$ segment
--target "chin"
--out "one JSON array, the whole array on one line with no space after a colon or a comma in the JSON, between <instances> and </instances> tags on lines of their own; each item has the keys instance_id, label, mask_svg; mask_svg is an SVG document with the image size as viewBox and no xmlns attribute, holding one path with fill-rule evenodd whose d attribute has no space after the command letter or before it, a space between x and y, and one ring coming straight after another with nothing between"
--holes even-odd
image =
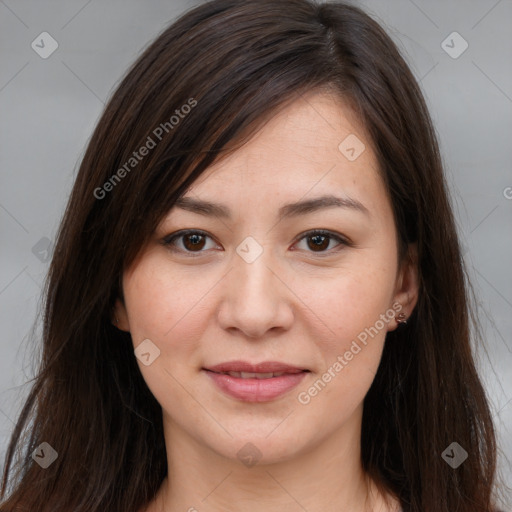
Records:
<instances>
[{"instance_id":1,"label":"chin","mask_svg":"<svg viewBox=\"0 0 512 512\"><path fill-rule=\"evenodd\" d=\"M212 450L222 457L240 462L247 467L251 467L255 465L274 464L291 460L315 444L314 439L309 442L305 439L299 439L300 432L277 432L283 426L276 428L276 422L269 430L265 421L265 428L255 431L254 423L246 429L233 430L228 428L233 437L223 436L222 441L218 438L215 440L221 442L211 443L212 438L203 440Z\"/></svg>"}]
</instances>

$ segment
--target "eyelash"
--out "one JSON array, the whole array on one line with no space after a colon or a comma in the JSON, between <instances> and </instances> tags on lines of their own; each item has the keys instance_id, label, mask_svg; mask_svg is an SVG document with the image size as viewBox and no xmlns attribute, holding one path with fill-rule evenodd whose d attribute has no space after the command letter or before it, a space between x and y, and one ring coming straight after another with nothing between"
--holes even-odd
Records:
<instances>
[{"instance_id":1,"label":"eyelash","mask_svg":"<svg viewBox=\"0 0 512 512\"><path fill-rule=\"evenodd\" d=\"M182 230L166 236L161 242L164 246L168 247L174 252L179 252L187 255L187 257L198 257L206 251L202 250L194 252L186 250L178 249L174 246L174 242L176 239L185 237L194 234L213 239L212 237L205 232L200 230ZM347 239L330 231L318 229L309 231L302 234L295 244L306 238L317 236L325 236L338 242L342 246L352 246L352 243ZM336 248L317 252L313 251L307 251L322 257L325 255L330 256L333 250L341 250Z\"/></svg>"}]
</instances>

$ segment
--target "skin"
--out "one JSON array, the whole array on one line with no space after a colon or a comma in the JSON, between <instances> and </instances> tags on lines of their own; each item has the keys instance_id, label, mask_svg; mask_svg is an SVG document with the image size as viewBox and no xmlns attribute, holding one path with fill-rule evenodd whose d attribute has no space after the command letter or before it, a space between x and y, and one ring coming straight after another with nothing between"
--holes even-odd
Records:
<instances>
[{"instance_id":1,"label":"skin","mask_svg":"<svg viewBox=\"0 0 512 512\"><path fill-rule=\"evenodd\" d=\"M353 340L399 302L407 318L417 302L418 282L415 268L416 248L410 245L408 258L399 266L396 231L392 211L369 138L353 112L336 96L316 91L303 96L279 112L245 145L207 170L184 195L221 203L232 209L232 220L209 217L174 207L156 229L153 239L123 276L124 302L116 301L117 327L131 333L134 349L146 338L157 346L161 354L148 367L137 360L144 379L162 407L169 473L156 497L145 510L150 512L199 511L267 512L399 510L396 500L378 492L375 484L365 477L360 464L360 443L363 400L376 374L387 332L399 326L392 317L347 364L308 404L299 403L298 394L308 390L350 347ZM311 370L298 387L271 402L249 403L224 395L200 368L239 359L254 362L275 360ZM369 214L354 209L333 207L278 221L277 212L281 205L330 193L362 202ZM160 242L165 236L183 229L200 229L209 235L196 248L186 236L174 240L175 251ZM350 134L355 134L367 147L356 160L350 162L337 146ZM256 239L264 252L253 262L248 264L235 250L248 235ZM247 443L253 443L261 457L256 465L247 468L236 454ZM306 231L323 228L350 240L352 245L341 244L334 238L327 238L323 244Z\"/></svg>"}]
</instances>

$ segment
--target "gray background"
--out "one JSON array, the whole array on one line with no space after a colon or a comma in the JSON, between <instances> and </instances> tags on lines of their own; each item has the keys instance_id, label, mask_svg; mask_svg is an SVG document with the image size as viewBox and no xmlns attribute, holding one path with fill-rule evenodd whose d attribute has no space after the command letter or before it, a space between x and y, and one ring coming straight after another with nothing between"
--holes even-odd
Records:
<instances>
[{"instance_id":1,"label":"gray background","mask_svg":"<svg viewBox=\"0 0 512 512\"><path fill-rule=\"evenodd\" d=\"M32 375L34 342L30 335L39 307L42 281L48 268L44 250L54 239L85 146L113 88L137 55L179 14L199 1L70 0L0 0L0 47L2 63L0 71L0 217L1 251L0 280L0 324L3 330L0 363L0 447L1 465L13 424L29 388L28 380ZM499 459L505 481L511 486L512 474L506 456L512 462L512 271L512 228L512 0L449 1L403 0L357 2L379 21L398 44L422 86L437 129L470 274L480 305L479 311L487 346L476 355L488 390L504 456ZM30 45L45 30L58 42L58 49L46 59L41 58ZM456 59L444 50L441 43L456 30L470 46ZM462 40L450 36L444 46L453 54L462 48Z\"/></svg>"}]
</instances>

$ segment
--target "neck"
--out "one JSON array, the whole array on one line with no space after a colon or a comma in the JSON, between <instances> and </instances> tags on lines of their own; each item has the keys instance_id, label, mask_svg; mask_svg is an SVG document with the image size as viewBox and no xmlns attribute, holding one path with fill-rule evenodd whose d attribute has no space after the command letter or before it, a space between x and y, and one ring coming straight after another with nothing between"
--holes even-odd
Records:
<instances>
[{"instance_id":1,"label":"neck","mask_svg":"<svg viewBox=\"0 0 512 512\"><path fill-rule=\"evenodd\" d=\"M306 510L310 512L322 511L379 512L399 510L396 503L392 506L388 505L364 472L361 465L360 450L361 414L358 419L318 443L285 460L261 463L246 468L238 459L226 458L199 443L166 417L164 424L168 462L168 476L163 483L152 507L148 512L257 512L277 512Z\"/></svg>"}]
</instances>

